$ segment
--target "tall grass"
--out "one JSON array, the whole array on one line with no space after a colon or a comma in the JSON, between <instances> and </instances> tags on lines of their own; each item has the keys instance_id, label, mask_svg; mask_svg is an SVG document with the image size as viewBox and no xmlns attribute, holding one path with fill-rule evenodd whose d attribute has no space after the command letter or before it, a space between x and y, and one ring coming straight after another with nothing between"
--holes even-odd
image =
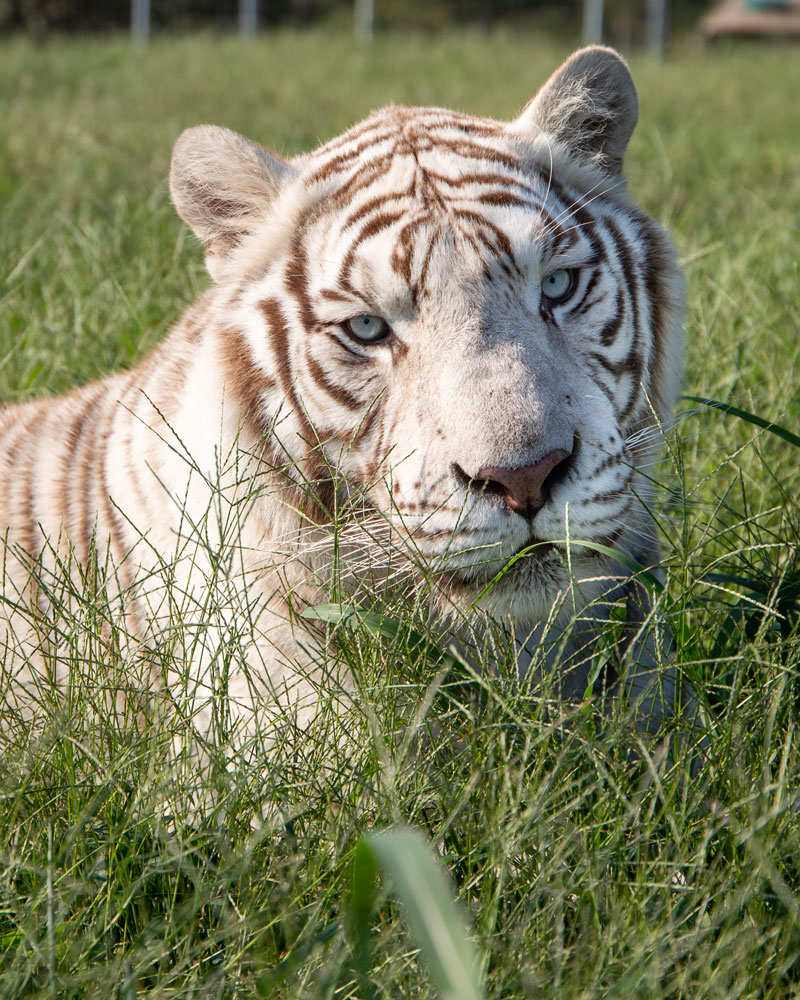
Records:
<instances>
[{"instance_id":1,"label":"tall grass","mask_svg":"<svg viewBox=\"0 0 800 1000\"><path fill-rule=\"evenodd\" d=\"M348 700L332 682L314 725L302 730L288 713L276 721L270 744L243 752L223 735L198 757L191 716L159 704L144 669L106 641L109 626L124 627L105 600L104 566L89 566L80 601L62 601L64 634L70 637L71 688L36 727L5 712L0 777L0 997L90 997L422 997L436 995L401 908L384 895L360 942L346 919L358 844L370 831L403 823L418 826L451 876L472 931L490 997L800 997L800 822L798 810L798 484L798 242L800 166L797 142L800 63L792 49L751 46L702 52L688 42L664 64L633 58L643 114L627 163L638 200L675 234L690 279L685 392L722 402L724 410L692 402L665 435L666 461L657 467L666 586L658 599L675 635L678 662L702 697L707 740L700 774L691 780L687 761L639 739L622 705L598 727L591 712L559 703L543 679L520 681L496 649L492 670L474 670L441 653L442 640L419 609L389 597L376 623L364 615L342 615L330 626L335 658L356 680ZM165 182L171 145L180 128L205 120L230 125L287 154L307 148L385 101L432 102L500 116L513 114L565 53L530 39L494 35L380 39L368 50L343 35L281 34L250 45L207 37L164 41L135 52L123 40L69 41L36 49L14 40L0 48L0 267L0 399L17 400L65 389L143 356L205 283L200 254L169 208ZM123 683L136 698L117 699Z\"/></svg>"}]
</instances>

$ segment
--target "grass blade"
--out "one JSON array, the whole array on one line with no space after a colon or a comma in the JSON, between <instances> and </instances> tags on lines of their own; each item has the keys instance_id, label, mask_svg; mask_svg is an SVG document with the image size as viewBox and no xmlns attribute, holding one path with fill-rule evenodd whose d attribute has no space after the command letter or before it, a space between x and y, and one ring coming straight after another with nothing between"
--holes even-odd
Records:
<instances>
[{"instance_id":1,"label":"grass blade","mask_svg":"<svg viewBox=\"0 0 800 1000\"><path fill-rule=\"evenodd\" d=\"M721 401L689 395L682 395L680 399L699 403L708 407L717 409L730 414L764 429L793 445L800 448L800 436L790 431L783 426Z\"/></svg>"},{"instance_id":2,"label":"grass blade","mask_svg":"<svg viewBox=\"0 0 800 1000\"><path fill-rule=\"evenodd\" d=\"M640 580L653 592L663 591L664 587L662 583L652 571L624 552L599 543L586 540L570 539L570 546L588 548L611 559L620 564L630 571L634 577Z\"/></svg>"},{"instance_id":3,"label":"grass blade","mask_svg":"<svg viewBox=\"0 0 800 1000\"><path fill-rule=\"evenodd\" d=\"M399 828L379 832L366 838L365 842L372 851L379 866L391 876L394 890L406 909L413 936L425 959L432 979L444 1000L482 1000L484 994L479 975L477 957L468 936L466 924L456 906L444 875L421 836L411 829Z\"/></svg>"},{"instance_id":4,"label":"grass blade","mask_svg":"<svg viewBox=\"0 0 800 1000\"><path fill-rule=\"evenodd\" d=\"M333 603L309 606L299 616L308 620L315 620L330 624L361 624L370 634L391 640L402 639L402 646L406 651L423 654L432 664L452 666L459 662L456 656L445 651L418 631L393 618L346 603Z\"/></svg>"}]
</instances>

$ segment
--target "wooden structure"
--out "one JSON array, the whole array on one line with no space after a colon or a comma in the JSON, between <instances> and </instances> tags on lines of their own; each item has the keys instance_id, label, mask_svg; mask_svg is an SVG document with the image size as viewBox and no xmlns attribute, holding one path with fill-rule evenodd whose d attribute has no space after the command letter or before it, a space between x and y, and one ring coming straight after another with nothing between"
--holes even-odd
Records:
<instances>
[{"instance_id":1,"label":"wooden structure","mask_svg":"<svg viewBox=\"0 0 800 1000\"><path fill-rule=\"evenodd\" d=\"M701 22L701 27L705 40L710 41L727 36L750 37L788 37L800 40L800 1L771 6L765 5L756 8L749 6L742 0L724 0L709 13Z\"/></svg>"}]
</instances>

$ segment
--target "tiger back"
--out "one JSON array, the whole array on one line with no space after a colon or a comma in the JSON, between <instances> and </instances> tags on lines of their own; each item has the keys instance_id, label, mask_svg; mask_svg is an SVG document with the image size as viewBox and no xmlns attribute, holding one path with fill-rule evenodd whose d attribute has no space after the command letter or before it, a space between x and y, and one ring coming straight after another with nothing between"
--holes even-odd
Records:
<instances>
[{"instance_id":1,"label":"tiger back","mask_svg":"<svg viewBox=\"0 0 800 1000\"><path fill-rule=\"evenodd\" d=\"M213 287L179 320L166 341L137 367L56 398L0 411L1 523L6 533L4 663L24 693L49 663L48 677L67 668L47 589L96 561L106 566L103 598L122 607L124 657L169 645L193 688L199 728L209 730L221 662L227 655L226 697L245 730L255 725L256 707L287 700L313 714L324 643L291 610L320 600L334 570L356 595L365 579L428 591L443 622L475 613L506 621L523 648L538 640L542 621L562 623L598 598L620 572L593 544L652 564L659 553L642 469L653 457L653 427L670 416L680 368L683 284L670 241L628 195L621 163L639 111L628 67L610 50L594 47L577 52L551 77L517 118L508 124L436 108L387 107L306 156L286 161L223 127L199 126L180 136L173 155L171 190L178 211L204 245Z\"/></svg>"}]
</instances>

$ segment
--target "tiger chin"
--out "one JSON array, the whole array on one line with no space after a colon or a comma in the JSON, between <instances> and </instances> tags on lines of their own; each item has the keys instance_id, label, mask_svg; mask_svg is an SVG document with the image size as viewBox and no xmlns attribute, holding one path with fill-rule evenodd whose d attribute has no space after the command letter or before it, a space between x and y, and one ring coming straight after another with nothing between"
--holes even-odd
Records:
<instances>
[{"instance_id":1,"label":"tiger chin","mask_svg":"<svg viewBox=\"0 0 800 1000\"><path fill-rule=\"evenodd\" d=\"M474 611L504 620L517 637L521 670L550 661L539 649L574 618L566 695L582 696L591 668L591 644L609 603L632 594L643 619L649 610L630 574L598 553L605 545L650 565L659 558L644 469L653 457L654 429L671 415L681 364L683 284L670 241L628 195L621 162L638 117L637 93L625 63L609 48L579 50L552 75L515 120L500 122L436 108L387 107L306 155L287 161L225 128L206 125L186 130L175 143L170 188L176 209L203 244L213 287L188 310L161 346L134 368L59 397L0 410L1 524L6 540L5 598L0 640L26 715L25 694L46 678L63 683L70 668L52 598L90 565L110 567L101 584L107 607L117 600L124 626L103 631L131 662L150 650L153 686L189 686L200 731L212 731L223 658L228 711L245 733L267 724L271 705L290 703L307 719L317 703L324 639L293 612L321 600L335 571L357 599L362 581L431 588L439 615L458 622ZM671 709L673 678L658 641L644 636L635 655L643 666L625 686L658 718ZM661 700L647 694L649 669L660 670ZM165 677L159 665L165 645L171 650Z\"/></svg>"}]
</instances>

